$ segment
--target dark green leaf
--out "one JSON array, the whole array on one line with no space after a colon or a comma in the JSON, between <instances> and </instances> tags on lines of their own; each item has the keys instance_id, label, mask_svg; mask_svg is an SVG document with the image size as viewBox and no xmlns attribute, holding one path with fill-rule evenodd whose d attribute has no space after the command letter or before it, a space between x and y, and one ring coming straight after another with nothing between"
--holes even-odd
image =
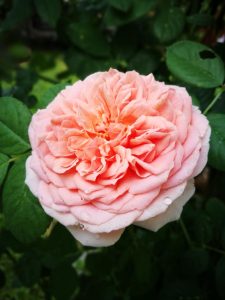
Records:
<instances>
[{"instance_id":1,"label":"dark green leaf","mask_svg":"<svg viewBox=\"0 0 225 300\"><path fill-rule=\"evenodd\" d=\"M55 296L56 300L74 299L74 296L78 287L78 278L76 273L73 267L72 268L72 263L71 259L67 259L59 264L56 268L52 270L52 272L50 280L50 285L52 293Z\"/></svg>"},{"instance_id":2,"label":"dark green leaf","mask_svg":"<svg viewBox=\"0 0 225 300\"><path fill-rule=\"evenodd\" d=\"M174 7L176 8L172 8L161 10L161 12L157 15L153 25L153 30L155 35L158 39L159 41L163 43L167 43L172 41L176 39L182 32L185 24L185 16L181 9Z\"/></svg>"},{"instance_id":3,"label":"dark green leaf","mask_svg":"<svg viewBox=\"0 0 225 300\"><path fill-rule=\"evenodd\" d=\"M1 153L0 154L0 185L1 185L4 179L7 172L8 167L9 163L9 157Z\"/></svg>"},{"instance_id":4,"label":"dark green leaf","mask_svg":"<svg viewBox=\"0 0 225 300\"><path fill-rule=\"evenodd\" d=\"M184 221L187 227L188 225L187 229L191 237L191 239L199 244L204 244L208 243L213 239L214 235L213 229L212 222L211 218L209 216L204 210L196 209L190 205L187 204L186 208L183 213Z\"/></svg>"},{"instance_id":5,"label":"dark green leaf","mask_svg":"<svg viewBox=\"0 0 225 300\"><path fill-rule=\"evenodd\" d=\"M138 28L134 24L130 24L119 28L114 37L112 41L112 45L113 53L116 57L118 59L123 61L129 59L133 56L134 56L138 49L138 47L140 40L140 36Z\"/></svg>"},{"instance_id":6,"label":"dark green leaf","mask_svg":"<svg viewBox=\"0 0 225 300\"><path fill-rule=\"evenodd\" d=\"M36 73L30 69L19 69L16 75L16 83L13 90L13 96L18 99L22 99L22 102L28 105L29 104L29 99L28 95L30 91L31 91L33 86L38 79L38 77Z\"/></svg>"},{"instance_id":7,"label":"dark green leaf","mask_svg":"<svg viewBox=\"0 0 225 300\"><path fill-rule=\"evenodd\" d=\"M159 300L179 300L183 299L187 300L192 299L203 299L201 293L200 289L197 282L193 280L184 280L181 279L177 280L172 280L172 282L167 282L163 288L161 288Z\"/></svg>"},{"instance_id":8,"label":"dark green leaf","mask_svg":"<svg viewBox=\"0 0 225 300\"><path fill-rule=\"evenodd\" d=\"M200 107L200 102L198 98L193 94L191 94L192 102L193 105Z\"/></svg>"},{"instance_id":9,"label":"dark green leaf","mask_svg":"<svg viewBox=\"0 0 225 300\"><path fill-rule=\"evenodd\" d=\"M209 263L209 255L207 251L203 249L199 248L200 249L192 249L188 250L181 256L181 260L180 264L183 276L188 276L191 278L206 271L208 267Z\"/></svg>"},{"instance_id":10,"label":"dark green leaf","mask_svg":"<svg viewBox=\"0 0 225 300\"><path fill-rule=\"evenodd\" d=\"M0 100L0 146L1 152L6 154L13 155L24 152L30 148L27 131L28 131L28 126L30 122L31 116L29 111L26 106L19 101L11 97L2 97Z\"/></svg>"},{"instance_id":11,"label":"dark green leaf","mask_svg":"<svg viewBox=\"0 0 225 300\"><path fill-rule=\"evenodd\" d=\"M71 72L73 72L80 77L83 78L92 73L99 71L103 71L107 70L111 67L113 66L113 62L109 60L93 58L80 52L74 51L72 50L67 53L66 60L67 63Z\"/></svg>"},{"instance_id":12,"label":"dark green leaf","mask_svg":"<svg viewBox=\"0 0 225 300\"><path fill-rule=\"evenodd\" d=\"M146 14L150 11L150 9L154 7L155 3L155 0L144 0L140 1L132 0L132 4L130 8L126 13L115 9L113 8L109 8L106 12L105 17L104 19L107 25L112 26L120 26L124 24L126 24L135 20Z\"/></svg>"},{"instance_id":13,"label":"dark green leaf","mask_svg":"<svg viewBox=\"0 0 225 300\"><path fill-rule=\"evenodd\" d=\"M50 0L52 1L46 0L34 0L35 5L38 13L40 17L50 25L50 26L55 27L59 19L61 11L61 1L59 0Z\"/></svg>"},{"instance_id":14,"label":"dark green leaf","mask_svg":"<svg viewBox=\"0 0 225 300\"><path fill-rule=\"evenodd\" d=\"M108 3L115 8L126 12L131 6L133 1L131 0L108 0Z\"/></svg>"},{"instance_id":15,"label":"dark green leaf","mask_svg":"<svg viewBox=\"0 0 225 300\"><path fill-rule=\"evenodd\" d=\"M132 70L132 69L137 71L145 75L149 74L155 71L157 68L159 64L160 60L158 55L157 54L157 53L150 51L142 50L136 54L130 61L128 69Z\"/></svg>"},{"instance_id":16,"label":"dark green leaf","mask_svg":"<svg viewBox=\"0 0 225 300\"><path fill-rule=\"evenodd\" d=\"M13 234L16 238L22 242L27 243L32 242L38 238L44 233L47 228L49 224L49 217L45 214L38 201L31 193L28 188L25 184L25 159L17 161L14 166L10 170L4 186L3 193L3 211L5 218L5 222L7 227Z\"/></svg>"},{"instance_id":17,"label":"dark green leaf","mask_svg":"<svg viewBox=\"0 0 225 300\"><path fill-rule=\"evenodd\" d=\"M219 56L209 48L202 44L190 41L179 41L171 46L167 49L166 58L166 62L168 67L172 74L185 82L199 87L210 88L215 87L221 85L224 79L224 65L222 61Z\"/></svg>"},{"instance_id":18,"label":"dark green leaf","mask_svg":"<svg viewBox=\"0 0 225 300\"><path fill-rule=\"evenodd\" d=\"M58 223L54 228L51 234L48 238L44 239L42 239L38 245L38 249L37 250L41 259L42 264L47 267L49 268L53 268L63 260L65 256L73 254L73 256L76 252L76 241L72 235L70 233L65 227Z\"/></svg>"},{"instance_id":19,"label":"dark green leaf","mask_svg":"<svg viewBox=\"0 0 225 300\"><path fill-rule=\"evenodd\" d=\"M194 14L187 17L187 22L196 26L209 26L213 21L213 17L211 15L207 14L200 13L198 14Z\"/></svg>"},{"instance_id":20,"label":"dark green leaf","mask_svg":"<svg viewBox=\"0 0 225 300\"><path fill-rule=\"evenodd\" d=\"M6 277L3 271L3 270L0 269L0 288L3 288L6 282Z\"/></svg>"},{"instance_id":21,"label":"dark green leaf","mask_svg":"<svg viewBox=\"0 0 225 300\"><path fill-rule=\"evenodd\" d=\"M88 53L97 56L108 56L110 52L110 50L109 45L104 36L97 26L96 26L90 22L79 22L75 23L72 23L68 28L67 32L70 39L73 44Z\"/></svg>"},{"instance_id":22,"label":"dark green leaf","mask_svg":"<svg viewBox=\"0 0 225 300\"><path fill-rule=\"evenodd\" d=\"M216 278L216 284L217 290L221 298L220 299L224 300L225 298L225 291L224 287L225 281L225 257L222 257L217 264L216 269L215 280Z\"/></svg>"},{"instance_id":23,"label":"dark green leaf","mask_svg":"<svg viewBox=\"0 0 225 300\"><path fill-rule=\"evenodd\" d=\"M8 51L10 55L14 61L19 62L23 61L30 57L31 53L31 49L21 43L14 43L8 50Z\"/></svg>"},{"instance_id":24,"label":"dark green leaf","mask_svg":"<svg viewBox=\"0 0 225 300\"><path fill-rule=\"evenodd\" d=\"M30 287L36 283L37 283L40 277L41 273L41 266L39 257L34 253L30 251L30 252L25 253L19 260L16 264L15 269L16 269L16 273L20 281L26 286Z\"/></svg>"},{"instance_id":25,"label":"dark green leaf","mask_svg":"<svg viewBox=\"0 0 225 300\"><path fill-rule=\"evenodd\" d=\"M221 240L221 242L224 250L225 248L225 223L222 229Z\"/></svg>"},{"instance_id":26,"label":"dark green leaf","mask_svg":"<svg viewBox=\"0 0 225 300\"><path fill-rule=\"evenodd\" d=\"M60 91L64 89L67 85L66 83L60 83L55 85L54 85L45 92L37 103L35 107L35 108L39 108L41 109L47 107L47 106L57 95Z\"/></svg>"},{"instance_id":27,"label":"dark green leaf","mask_svg":"<svg viewBox=\"0 0 225 300\"><path fill-rule=\"evenodd\" d=\"M210 142L209 161L210 164L217 169L223 171L225 171L225 114L220 114L212 113L207 116L212 130Z\"/></svg>"},{"instance_id":28,"label":"dark green leaf","mask_svg":"<svg viewBox=\"0 0 225 300\"><path fill-rule=\"evenodd\" d=\"M31 16L32 12L32 1L30 0L22 0L24 1L18 0L14 0L12 6L11 10L8 13L5 20L3 21L2 28L4 30L10 30L14 28L19 25L25 21Z\"/></svg>"},{"instance_id":29,"label":"dark green leaf","mask_svg":"<svg viewBox=\"0 0 225 300\"><path fill-rule=\"evenodd\" d=\"M222 200L215 198L211 198L207 201L206 206L206 211L210 218L211 218L213 226L215 227L217 233L220 233L222 228L225 223L225 217L224 219L225 213L225 204Z\"/></svg>"}]
</instances>

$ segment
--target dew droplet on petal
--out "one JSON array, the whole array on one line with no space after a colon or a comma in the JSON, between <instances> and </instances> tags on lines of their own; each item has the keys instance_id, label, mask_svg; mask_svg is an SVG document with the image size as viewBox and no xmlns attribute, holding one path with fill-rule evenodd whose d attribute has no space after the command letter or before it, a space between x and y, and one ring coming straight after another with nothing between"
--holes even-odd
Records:
<instances>
[{"instance_id":1,"label":"dew droplet on petal","mask_svg":"<svg viewBox=\"0 0 225 300\"><path fill-rule=\"evenodd\" d=\"M168 205L170 205L172 202L173 201L169 198L165 198L164 203Z\"/></svg>"},{"instance_id":2,"label":"dew droplet on petal","mask_svg":"<svg viewBox=\"0 0 225 300\"><path fill-rule=\"evenodd\" d=\"M81 230L85 230L84 224L80 223L77 225L79 226Z\"/></svg>"}]
</instances>

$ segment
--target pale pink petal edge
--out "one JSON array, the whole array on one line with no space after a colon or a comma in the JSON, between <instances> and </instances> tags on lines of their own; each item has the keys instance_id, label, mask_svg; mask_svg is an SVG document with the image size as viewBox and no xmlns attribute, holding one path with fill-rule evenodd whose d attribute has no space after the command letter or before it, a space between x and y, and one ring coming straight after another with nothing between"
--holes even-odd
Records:
<instances>
[{"instance_id":1,"label":"pale pink petal edge","mask_svg":"<svg viewBox=\"0 0 225 300\"><path fill-rule=\"evenodd\" d=\"M82 245L86 246L97 247L106 247L114 245L119 239L123 233L124 229L123 229L112 231L108 233L92 233L86 230L81 229L79 226L68 226L67 228L77 241L78 240Z\"/></svg>"},{"instance_id":2,"label":"pale pink petal edge","mask_svg":"<svg viewBox=\"0 0 225 300\"><path fill-rule=\"evenodd\" d=\"M25 182L27 186L28 186L30 190L33 194L34 196L38 197L38 189L40 180L38 176L36 174L32 169L30 166L30 163L32 156L29 156L26 161L26 175Z\"/></svg>"},{"instance_id":3,"label":"pale pink petal edge","mask_svg":"<svg viewBox=\"0 0 225 300\"><path fill-rule=\"evenodd\" d=\"M186 203L193 195L195 191L194 183L193 179L188 182L186 187L182 195L177 198L168 208L166 211L154 217L148 219L144 221L141 221L135 222L135 225L142 227L149 230L156 231L168 223L179 219L183 209L183 207Z\"/></svg>"}]
</instances>

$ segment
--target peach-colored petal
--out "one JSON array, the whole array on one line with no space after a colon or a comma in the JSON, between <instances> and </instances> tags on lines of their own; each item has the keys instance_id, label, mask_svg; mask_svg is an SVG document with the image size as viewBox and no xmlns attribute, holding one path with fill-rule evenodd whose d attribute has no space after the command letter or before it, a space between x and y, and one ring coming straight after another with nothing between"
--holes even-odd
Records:
<instances>
[{"instance_id":1,"label":"peach-colored petal","mask_svg":"<svg viewBox=\"0 0 225 300\"><path fill-rule=\"evenodd\" d=\"M190 156L184 161L183 162L182 167L172 176L169 179L163 187L163 188L167 188L171 187L176 186L190 179L191 178L200 155L200 143L198 146Z\"/></svg>"}]
</instances>

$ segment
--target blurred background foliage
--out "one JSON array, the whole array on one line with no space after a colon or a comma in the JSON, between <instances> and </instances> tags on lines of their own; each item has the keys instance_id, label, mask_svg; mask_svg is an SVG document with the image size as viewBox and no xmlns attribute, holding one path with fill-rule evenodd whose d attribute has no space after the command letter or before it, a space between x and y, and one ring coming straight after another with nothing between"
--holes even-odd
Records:
<instances>
[{"instance_id":1,"label":"blurred background foliage","mask_svg":"<svg viewBox=\"0 0 225 300\"><path fill-rule=\"evenodd\" d=\"M14 128L24 141L20 146L12 136L13 147L8 148L0 133L0 173L1 193L0 234L0 300L39 300L110 299L195 300L225 299L225 95L224 91L225 29L225 2L216 0L63 0L0 0L0 97L0 123ZM208 117L213 130L209 160L209 164L196 180L197 191L194 197L185 207L180 221L169 224L155 234L136 227L130 227L116 245L105 249L85 248L75 241L65 228L58 224L54 224L43 212L35 199L24 185L24 156L28 155L29 147L26 135L31 113L46 106L63 87L96 71L108 70L111 66L125 72L134 69L143 74L154 73L156 78L171 84L184 85L191 94L194 102Z\"/></svg>"}]
</instances>

